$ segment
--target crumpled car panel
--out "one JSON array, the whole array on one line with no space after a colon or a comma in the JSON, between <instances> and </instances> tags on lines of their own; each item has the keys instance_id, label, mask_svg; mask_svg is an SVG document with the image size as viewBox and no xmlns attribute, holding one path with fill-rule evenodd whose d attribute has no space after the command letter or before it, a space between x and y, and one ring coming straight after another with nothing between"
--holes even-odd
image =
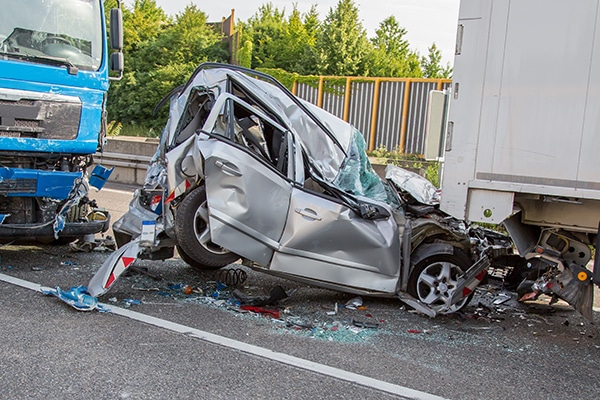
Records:
<instances>
[{"instance_id":1,"label":"crumpled car panel","mask_svg":"<svg viewBox=\"0 0 600 400\"><path fill-rule=\"evenodd\" d=\"M410 254L421 244L442 242L470 254L474 264L484 253L479 249L471 254L475 244L462 224L449 225L443 217L431 217L440 212L433 205L418 216L406 208L405 200L396 190L411 193L417 203L435 204L426 185L414 175L398 182L398 171L389 179L396 187L376 175L366 155L364 138L361 133L349 124L319 108L295 97L281 85L256 72L237 67L217 64L204 64L198 68L187 84L171 98L169 119L162 134L159 148L149 168L145 186L136 193L128 213L115 224L115 229L124 231L134 243L129 247L136 257L148 258L165 247L181 246L183 241L202 259L218 267L220 256L201 244L209 243L231 253L227 258L238 255L254 268L276 275L349 292L398 297L429 315L437 313L399 289L407 287L411 269ZM99 293L107 288L106 283L124 270L115 258L112 265L103 265L94 286ZM141 226L148 219L156 229L152 240L140 240ZM189 199L196 199L203 204L196 210ZM186 232L186 240L177 241L182 232ZM192 252L186 250L188 260Z\"/></svg>"}]
</instances>

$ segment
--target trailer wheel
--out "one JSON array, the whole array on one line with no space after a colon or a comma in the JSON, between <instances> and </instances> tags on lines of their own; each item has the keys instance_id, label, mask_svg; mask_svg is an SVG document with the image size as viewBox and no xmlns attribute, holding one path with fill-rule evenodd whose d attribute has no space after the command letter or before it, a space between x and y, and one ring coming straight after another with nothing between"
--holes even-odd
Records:
<instances>
[{"instance_id":1,"label":"trailer wheel","mask_svg":"<svg viewBox=\"0 0 600 400\"><path fill-rule=\"evenodd\" d=\"M208 224L208 213L205 188L200 186L187 195L179 205L177 209L175 223L175 231L178 243L177 249L182 259L189 265L197 270L217 269L234 262L239 258L239 256L216 244L211 241L209 225Z\"/></svg>"},{"instance_id":2,"label":"trailer wheel","mask_svg":"<svg viewBox=\"0 0 600 400\"><path fill-rule=\"evenodd\" d=\"M454 254L436 254L428 257L418 262L414 267L410 276L408 284L408 293L433 309L439 314L450 314L459 311L468 304L474 294L472 294L454 305L450 305L450 301L458 282L458 276L468 269L472 263L468 256L462 251L455 247Z\"/></svg>"}]
</instances>

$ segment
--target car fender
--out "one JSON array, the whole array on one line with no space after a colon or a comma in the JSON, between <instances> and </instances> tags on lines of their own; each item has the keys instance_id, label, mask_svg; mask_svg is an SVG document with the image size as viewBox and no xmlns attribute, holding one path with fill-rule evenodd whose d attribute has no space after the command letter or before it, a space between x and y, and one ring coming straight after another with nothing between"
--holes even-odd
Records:
<instances>
[{"instance_id":1,"label":"car fender","mask_svg":"<svg viewBox=\"0 0 600 400\"><path fill-rule=\"evenodd\" d=\"M441 254L454 254L455 248L452 244L446 243L427 243L419 245L411 254L410 257L411 270L414 265L431 256Z\"/></svg>"}]
</instances>

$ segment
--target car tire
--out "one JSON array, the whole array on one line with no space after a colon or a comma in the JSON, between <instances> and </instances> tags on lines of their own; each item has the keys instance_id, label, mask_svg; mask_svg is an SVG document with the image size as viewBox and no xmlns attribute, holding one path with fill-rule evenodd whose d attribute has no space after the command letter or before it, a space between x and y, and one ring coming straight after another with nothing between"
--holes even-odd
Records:
<instances>
[{"instance_id":1,"label":"car tire","mask_svg":"<svg viewBox=\"0 0 600 400\"><path fill-rule=\"evenodd\" d=\"M206 198L206 192L204 186L199 186L193 190L182 200L177 209L175 221L175 229L178 245L176 246L182 260L192 267L199 270L204 270L217 269L234 262L239 258L239 256L219 246L211 241L208 223L208 212Z\"/></svg>"},{"instance_id":2,"label":"car tire","mask_svg":"<svg viewBox=\"0 0 600 400\"><path fill-rule=\"evenodd\" d=\"M454 254L434 254L418 262L412 270L408 284L408 293L433 309L439 314L450 314L459 311L467 305L474 294L472 294L459 302L450 306L449 303L458 282L457 281L458 276L468 269L472 263L468 256L461 249L454 248Z\"/></svg>"}]
</instances>

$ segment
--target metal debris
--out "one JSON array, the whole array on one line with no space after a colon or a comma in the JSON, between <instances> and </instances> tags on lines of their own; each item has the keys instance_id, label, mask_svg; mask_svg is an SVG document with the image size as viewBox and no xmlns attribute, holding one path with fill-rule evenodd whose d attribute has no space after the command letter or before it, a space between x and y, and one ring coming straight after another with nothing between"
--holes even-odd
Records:
<instances>
[{"instance_id":1,"label":"metal debris","mask_svg":"<svg viewBox=\"0 0 600 400\"><path fill-rule=\"evenodd\" d=\"M61 289L57 286L55 289L47 288L41 288L40 291L45 295L52 295L74 308L80 311L90 311L96 309L103 312L108 310L98 303L98 299L89 294L86 286L78 286L72 287L67 291Z\"/></svg>"}]
</instances>

